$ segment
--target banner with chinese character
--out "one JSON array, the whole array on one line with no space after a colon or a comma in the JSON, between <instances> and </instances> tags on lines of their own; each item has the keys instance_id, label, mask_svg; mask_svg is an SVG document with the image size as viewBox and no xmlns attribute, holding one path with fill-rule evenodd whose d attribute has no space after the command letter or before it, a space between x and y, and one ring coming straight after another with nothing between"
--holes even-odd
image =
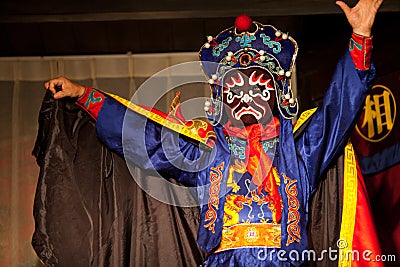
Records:
<instances>
[{"instance_id":1,"label":"banner with chinese character","mask_svg":"<svg viewBox=\"0 0 400 267\"><path fill-rule=\"evenodd\" d=\"M351 139L354 146L365 181L383 254L395 254L399 259L400 251L400 136L400 71L398 71L378 78L373 86L369 95L366 99L364 109L353 133Z\"/></svg>"}]
</instances>

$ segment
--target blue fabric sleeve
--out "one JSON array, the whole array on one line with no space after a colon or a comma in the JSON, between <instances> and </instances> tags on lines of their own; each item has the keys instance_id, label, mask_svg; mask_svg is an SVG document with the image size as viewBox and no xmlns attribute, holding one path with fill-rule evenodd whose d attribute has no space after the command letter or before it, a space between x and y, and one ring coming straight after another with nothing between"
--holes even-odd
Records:
<instances>
[{"instance_id":1,"label":"blue fabric sleeve","mask_svg":"<svg viewBox=\"0 0 400 267\"><path fill-rule=\"evenodd\" d=\"M375 74L375 70L373 66L368 70L364 71L356 69L348 51L341 59L337 66L331 82L325 94L324 99L322 104L311 118L310 122L296 143L296 146L302 156L307 168L311 189L314 190L316 185L317 180L326 170L329 164L340 155L344 148L357 120L366 98L370 85Z\"/></svg>"},{"instance_id":2,"label":"blue fabric sleeve","mask_svg":"<svg viewBox=\"0 0 400 267\"><path fill-rule=\"evenodd\" d=\"M197 180L198 159L202 157L202 152L197 144L191 142L177 133L158 124L135 112L128 109L122 104L112 98L107 97L99 113L96 123L97 134L100 140L109 148L113 151L123 156L128 164L133 164L147 171L155 171L167 178L173 178L182 183L188 186L196 186Z\"/></svg>"}]
</instances>

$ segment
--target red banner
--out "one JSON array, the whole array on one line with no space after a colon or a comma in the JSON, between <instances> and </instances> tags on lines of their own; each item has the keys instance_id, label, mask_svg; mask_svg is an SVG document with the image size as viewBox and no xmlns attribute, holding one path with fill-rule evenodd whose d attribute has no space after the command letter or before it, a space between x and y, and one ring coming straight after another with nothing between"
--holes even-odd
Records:
<instances>
[{"instance_id":1,"label":"red banner","mask_svg":"<svg viewBox=\"0 0 400 267\"><path fill-rule=\"evenodd\" d=\"M383 76L377 79L365 103L364 109L353 133L351 139L355 149L365 181L382 250L383 255L395 254L398 260L400 256L400 71Z\"/></svg>"}]
</instances>

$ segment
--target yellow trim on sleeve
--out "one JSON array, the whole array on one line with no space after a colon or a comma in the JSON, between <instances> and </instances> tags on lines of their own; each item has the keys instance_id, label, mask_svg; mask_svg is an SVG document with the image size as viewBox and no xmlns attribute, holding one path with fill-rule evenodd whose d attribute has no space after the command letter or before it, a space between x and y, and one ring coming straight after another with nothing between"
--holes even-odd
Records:
<instances>
[{"instance_id":1,"label":"yellow trim on sleeve","mask_svg":"<svg viewBox=\"0 0 400 267\"><path fill-rule=\"evenodd\" d=\"M165 127L199 142L203 143L209 147L213 147L213 142L210 142L210 139L215 138L215 133L211 130L208 131L205 137L200 137L197 130L202 129L206 132L208 128L208 123L204 121L196 120L192 121L192 126L188 126L182 123L182 124L167 119L160 115L148 110L141 107L119 96L108 93L104 93L111 97L125 106L129 109Z\"/></svg>"},{"instance_id":2,"label":"yellow trim on sleeve","mask_svg":"<svg viewBox=\"0 0 400 267\"><path fill-rule=\"evenodd\" d=\"M308 120L311 116L312 115L314 114L317 109L318 108L315 108L307 110L302 113L294 126L293 132L295 132L300 128L302 124Z\"/></svg>"}]
</instances>

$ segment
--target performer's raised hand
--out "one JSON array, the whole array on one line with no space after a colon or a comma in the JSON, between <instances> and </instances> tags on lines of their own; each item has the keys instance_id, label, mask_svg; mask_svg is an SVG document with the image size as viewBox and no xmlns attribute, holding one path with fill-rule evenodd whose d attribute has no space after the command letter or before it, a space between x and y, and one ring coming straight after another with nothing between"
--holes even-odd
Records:
<instances>
[{"instance_id":1,"label":"performer's raised hand","mask_svg":"<svg viewBox=\"0 0 400 267\"><path fill-rule=\"evenodd\" d=\"M345 2L341 1L336 1L336 4L342 9L346 16L352 28L354 33L368 37L372 36L371 35L371 29L374 22L375 16L377 12L383 1L384 0L361 0L351 9Z\"/></svg>"},{"instance_id":2,"label":"performer's raised hand","mask_svg":"<svg viewBox=\"0 0 400 267\"><path fill-rule=\"evenodd\" d=\"M57 99L65 97L79 97L83 95L85 91L85 87L76 83L74 83L68 79L64 77L60 77L49 80L45 84L44 82L44 87L52 92L55 99Z\"/></svg>"}]
</instances>

